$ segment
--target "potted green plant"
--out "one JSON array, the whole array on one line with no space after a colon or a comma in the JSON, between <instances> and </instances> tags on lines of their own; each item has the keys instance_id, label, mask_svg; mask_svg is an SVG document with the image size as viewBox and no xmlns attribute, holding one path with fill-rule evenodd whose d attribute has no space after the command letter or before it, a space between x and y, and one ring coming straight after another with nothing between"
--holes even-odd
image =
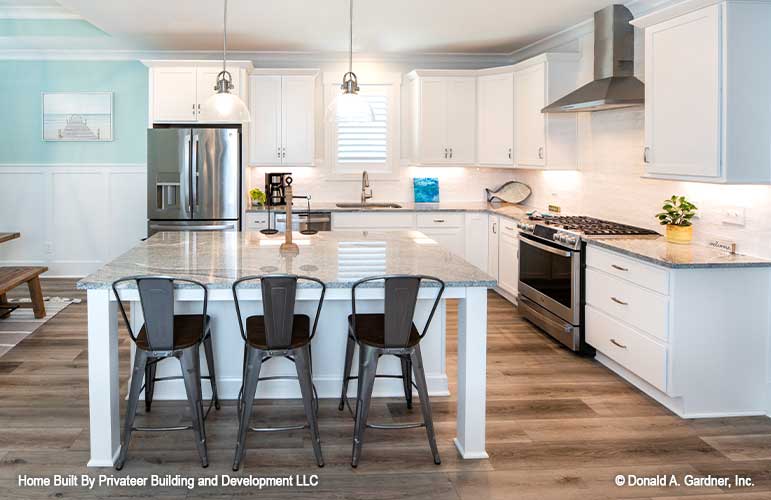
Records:
<instances>
[{"instance_id":1,"label":"potted green plant","mask_svg":"<svg viewBox=\"0 0 771 500\"><path fill-rule=\"evenodd\" d=\"M250 197L252 201L252 206L258 207L264 205L266 201L266 196L264 192L258 188L252 188L249 192Z\"/></svg>"},{"instance_id":2,"label":"potted green plant","mask_svg":"<svg viewBox=\"0 0 771 500\"><path fill-rule=\"evenodd\" d=\"M697 207L683 196L674 196L664 201L662 208L664 211L656 215L661 225L666 225L666 237L669 242L681 244L687 244L691 242L693 237L693 233L692 218L696 215Z\"/></svg>"}]
</instances>

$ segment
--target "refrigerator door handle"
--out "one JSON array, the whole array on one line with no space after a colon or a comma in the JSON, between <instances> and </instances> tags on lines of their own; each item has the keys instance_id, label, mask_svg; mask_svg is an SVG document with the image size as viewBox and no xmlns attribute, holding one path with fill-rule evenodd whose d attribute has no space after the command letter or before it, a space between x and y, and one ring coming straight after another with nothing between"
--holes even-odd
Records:
<instances>
[{"instance_id":1,"label":"refrigerator door handle","mask_svg":"<svg viewBox=\"0 0 771 500\"><path fill-rule=\"evenodd\" d=\"M192 159L190 166L191 175L191 194L190 201L191 209L190 207L191 216L194 216L195 212L195 208L198 204L198 171L199 141L197 133L193 138Z\"/></svg>"},{"instance_id":2,"label":"refrigerator door handle","mask_svg":"<svg viewBox=\"0 0 771 500\"><path fill-rule=\"evenodd\" d=\"M185 173L187 184L185 191L186 197L185 196L186 201L184 209L188 215L192 217L192 205L191 201L189 181L190 181L189 171L189 167L191 163L192 139L192 135L185 135L185 156L184 161L187 169L188 169Z\"/></svg>"}]
</instances>

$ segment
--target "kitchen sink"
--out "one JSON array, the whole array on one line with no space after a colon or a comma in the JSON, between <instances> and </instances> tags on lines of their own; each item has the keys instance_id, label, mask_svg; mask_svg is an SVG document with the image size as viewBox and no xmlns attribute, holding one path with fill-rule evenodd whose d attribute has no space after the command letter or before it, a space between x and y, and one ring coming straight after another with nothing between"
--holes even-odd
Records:
<instances>
[{"instance_id":1,"label":"kitchen sink","mask_svg":"<svg viewBox=\"0 0 771 500\"><path fill-rule=\"evenodd\" d=\"M363 203L348 202L350 203L337 203L336 206L340 208L355 208L368 209L389 208L393 208L395 209L402 208L402 205L395 203L382 203L374 202L362 204Z\"/></svg>"}]
</instances>

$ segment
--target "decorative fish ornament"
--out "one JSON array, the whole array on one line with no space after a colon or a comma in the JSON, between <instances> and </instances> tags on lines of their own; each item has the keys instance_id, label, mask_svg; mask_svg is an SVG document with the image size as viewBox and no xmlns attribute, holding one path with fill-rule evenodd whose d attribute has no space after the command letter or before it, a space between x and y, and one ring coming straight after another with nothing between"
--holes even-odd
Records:
<instances>
[{"instance_id":1,"label":"decorative fish ornament","mask_svg":"<svg viewBox=\"0 0 771 500\"><path fill-rule=\"evenodd\" d=\"M531 188L527 185L518 181L509 181L494 189L485 188L487 200L488 202L499 201L516 204L523 202L530 196L532 192Z\"/></svg>"}]
</instances>

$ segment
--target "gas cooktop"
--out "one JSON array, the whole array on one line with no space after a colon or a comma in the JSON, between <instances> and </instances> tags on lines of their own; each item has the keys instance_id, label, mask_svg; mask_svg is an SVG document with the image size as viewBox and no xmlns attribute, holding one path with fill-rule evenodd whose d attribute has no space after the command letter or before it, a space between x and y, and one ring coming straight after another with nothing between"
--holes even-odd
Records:
<instances>
[{"instance_id":1,"label":"gas cooktop","mask_svg":"<svg viewBox=\"0 0 771 500\"><path fill-rule=\"evenodd\" d=\"M528 220L518 223L518 228L524 233L565 246L576 248L580 247L581 235L610 237L625 236L650 236L659 235L654 231L647 229L585 216L549 216L535 217L531 216Z\"/></svg>"}]
</instances>

